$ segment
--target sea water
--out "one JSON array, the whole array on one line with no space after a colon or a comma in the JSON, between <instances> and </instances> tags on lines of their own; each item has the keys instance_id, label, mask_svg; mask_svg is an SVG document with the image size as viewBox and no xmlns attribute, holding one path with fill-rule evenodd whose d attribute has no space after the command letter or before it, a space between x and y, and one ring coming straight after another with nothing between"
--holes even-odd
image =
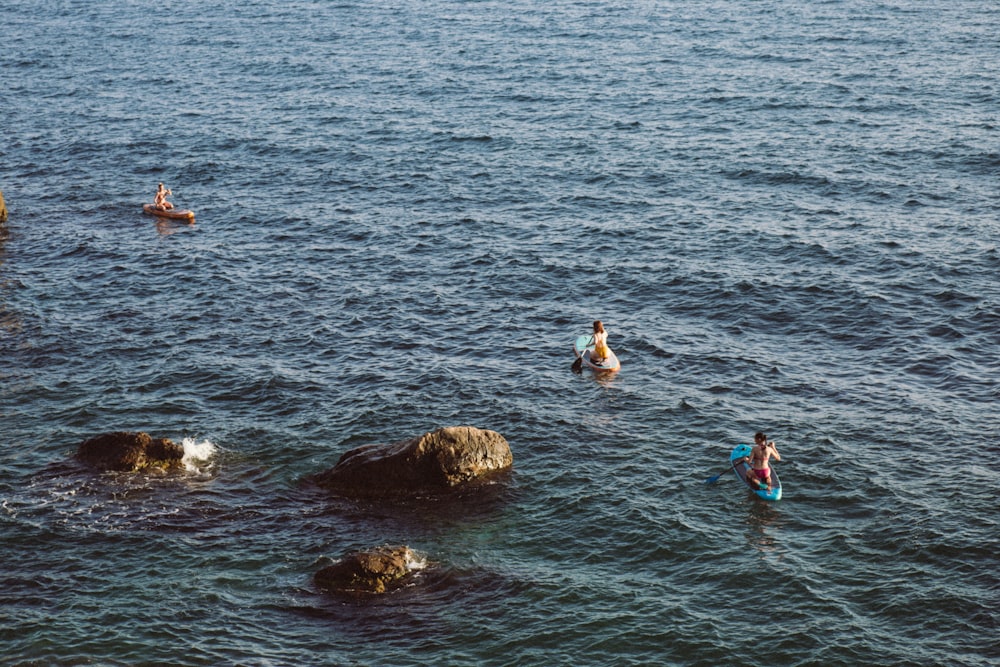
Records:
<instances>
[{"instance_id":1,"label":"sea water","mask_svg":"<svg viewBox=\"0 0 1000 667\"><path fill-rule=\"evenodd\" d=\"M0 181L11 218L0 230L0 618L0 651L4 664L346 665L988 665L1000 660L997 485L1000 312L998 92L1000 8L993 2L760 1L740 2L223 0L212 2L0 2ZM515 457L512 477L473 496L357 504L328 496L302 482L355 446L406 439L442 426L469 424L503 433ZM345 601L317 590L311 576L346 553L385 544L408 544L421 560L409 587L378 599ZM171 474L92 473L72 463L79 442L115 430L141 430L185 444L186 470ZM760 430L777 442L784 498L764 504L724 472L730 449ZM601 318L623 368L611 377L572 373L572 343ZM193 226L142 215L160 181L197 217Z\"/></svg>"}]
</instances>

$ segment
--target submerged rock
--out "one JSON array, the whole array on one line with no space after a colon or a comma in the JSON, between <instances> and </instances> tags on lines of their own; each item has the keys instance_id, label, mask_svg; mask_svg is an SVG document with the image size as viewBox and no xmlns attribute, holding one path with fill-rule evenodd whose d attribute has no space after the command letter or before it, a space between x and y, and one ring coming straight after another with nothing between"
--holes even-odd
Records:
<instances>
[{"instance_id":1,"label":"submerged rock","mask_svg":"<svg viewBox=\"0 0 1000 667\"><path fill-rule=\"evenodd\" d=\"M372 497L447 491L466 486L512 466L512 454L508 443L498 432L467 426L441 428L412 439L389 444L365 445L344 453L333 468L312 478L321 487L350 497Z\"/></svg>"},{"instance_id":2,"label":"submerged rock","mask_svg":"<svg viewBox=\"0 0 1000 667\"><path fill-rule=\"evenodd\" d=\"M113 432L91 438L80 444L77 453L77 458L90 466L104 470L121 471L139 471L153 468L163 470L183 467L184 448L168 439L151 437L147 432Z\"/></svg>"},{"instance_id":3,"label":"submerged rock","mask_svg":"<svg viewBox=\"0 0 1000 667\"><path fill-rule=\"evenodd\" d=\"M367 551L352 553L337 562L318 571L313 577L317 585L327 591L348 595L382 594L398 588L406 583L407 577L413 570L419 569L418 560L414 552L407 546L384 546Z\"/></svg>"}]
</instances>

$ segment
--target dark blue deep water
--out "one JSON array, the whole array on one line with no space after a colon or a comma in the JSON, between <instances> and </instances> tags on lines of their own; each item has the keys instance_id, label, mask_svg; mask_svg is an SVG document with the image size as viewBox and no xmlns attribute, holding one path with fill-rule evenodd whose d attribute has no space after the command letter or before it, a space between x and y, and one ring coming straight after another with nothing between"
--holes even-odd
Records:
<instances>
[{"instance_id":1,"label":"dark blue deep water","mask_svg":"<svg viewBox=\"0 0 1000 667\"><path fill-rule=\"evenodd\" d=\"M991 0L668 1L276 0L170 1L0 0L0 185L11 213L0 242L0 653L11 665L994 665L1000 658L1000 488L996 464L1000 451L1000 7ZM513 476L480 496L359 505L325 496L302 482L357 445L407 439L438 427L466 424L497 430L511 442ZM314 588L312 574L347 552L389 543L412 546L427 563L403 591L373 600L340 600ZM72 463L81 440L114 430L139 430L187 444L188 471L167 475L91 474ZM732 478L704 484L757 429L777 440L784 499L763 504ZM601 318L624 367L613 378L571 372L572 341ZM160 222L140 212L161 180L198 216L194 225Z\"/></svg>"}]
</instances>

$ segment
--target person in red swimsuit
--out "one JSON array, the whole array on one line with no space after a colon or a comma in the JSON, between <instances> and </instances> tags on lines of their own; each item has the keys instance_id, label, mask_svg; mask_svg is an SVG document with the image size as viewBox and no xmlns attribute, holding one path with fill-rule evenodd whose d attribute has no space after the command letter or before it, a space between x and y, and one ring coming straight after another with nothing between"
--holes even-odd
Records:
<instances>
[{"instance_id":1,"label":"person in red swimsuit","mask_svg":"<svg viewBox=\"0 0 1000 667\"><path fill-rule=\"evenodd\" d=\"M771 477L768 462L772 456L777 461L782 460L776 448L774 441L768 441L764 433L758 432L754 437L755 445L749 458L750 467L747 472L747 480L752 487L758 487L761 483L766 484L767 490L771 491Z\"/></svg>"}]
</instances>

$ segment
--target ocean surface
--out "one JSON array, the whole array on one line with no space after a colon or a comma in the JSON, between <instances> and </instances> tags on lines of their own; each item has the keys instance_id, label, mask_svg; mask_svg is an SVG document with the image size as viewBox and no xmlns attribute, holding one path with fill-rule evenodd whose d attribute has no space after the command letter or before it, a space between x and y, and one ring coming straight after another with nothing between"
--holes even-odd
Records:
<instances>
[{"instance_id":1,"label":"ocean surface","mask_svg":"<svg viewBox=\"0 0 1000 667\"><path fill-rule=\"evenodd\" d=\"M990 0L667 1L257 0L195 2L123 0L0 0L0 182L11 216L0 232L0 662L6 665L996 665L1000 658L1000 250L1000 5ZM303 481L355 446L404 440L452 424L500 431L514 451L513 474L480 494L359 504L325 495ZM408 544L425 564L404 590L371 600L343 600L315 588L313 573L353 550ZM187 470L166 475L94 473L73 462L80 441L122 429L185 443ZM725 471L729 451L760 430L778 443L784 499L765 504ZM572 342L601 318L623 368L611 377L572 372ZM141 212L161 180L196 217L193 225L157 220Z\"/></svg>"}]
</instances>

